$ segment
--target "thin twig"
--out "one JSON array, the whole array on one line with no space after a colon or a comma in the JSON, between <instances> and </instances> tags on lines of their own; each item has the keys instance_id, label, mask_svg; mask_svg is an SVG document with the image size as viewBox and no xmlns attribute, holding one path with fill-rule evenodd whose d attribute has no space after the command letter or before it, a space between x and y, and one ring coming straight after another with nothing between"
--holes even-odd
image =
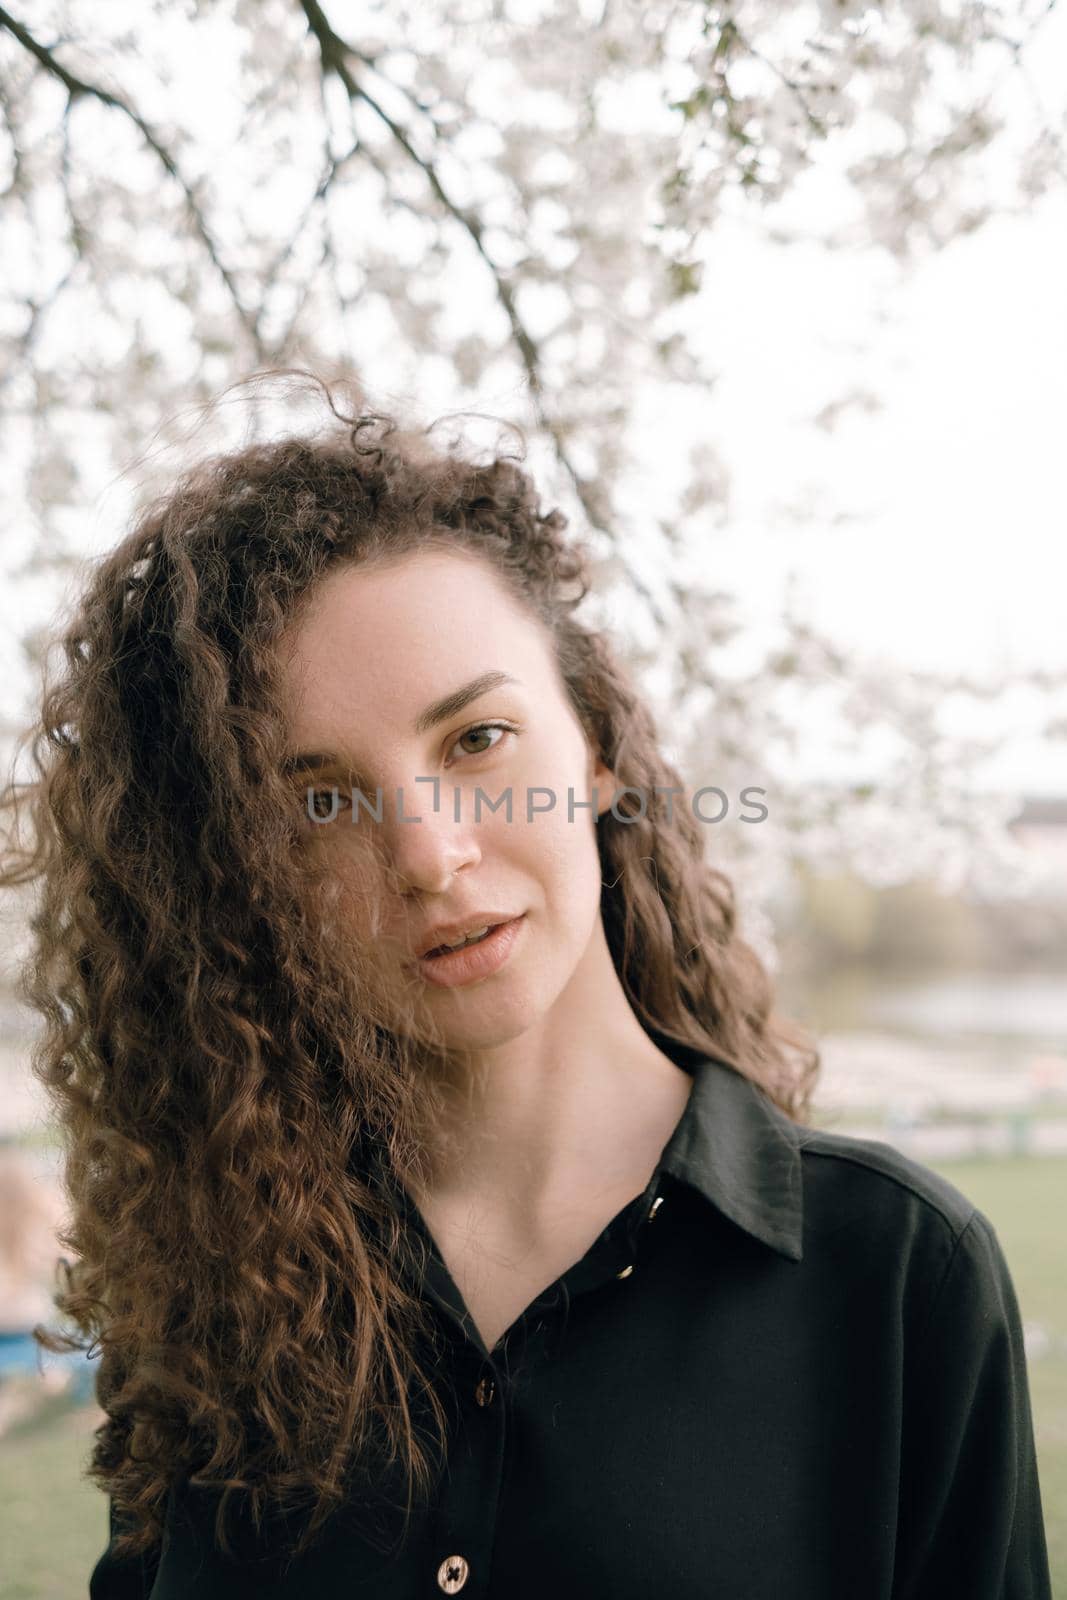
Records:
<instances>
[{"instance_id":1,"label":"thin twig","mask_svg":"<svg viewBox=\"0 0 1067 1600\"><path fill-rule=\"evenodd\" d=\"M229 294L242 326L253 343L258 357L263 355L255 320L243 305L233 277L221 258L217 245L205 221L194 192L171 153L137 110L120 96L105 88L78 77L57 60L51 49L38 41L21 23L0 6L0 23L40 64L49 73L65 86L71 103L81 98L91 98L121 113L134 124L167 173L181 188L193 226L218 274Z\"/></svg>"}]
</instances>

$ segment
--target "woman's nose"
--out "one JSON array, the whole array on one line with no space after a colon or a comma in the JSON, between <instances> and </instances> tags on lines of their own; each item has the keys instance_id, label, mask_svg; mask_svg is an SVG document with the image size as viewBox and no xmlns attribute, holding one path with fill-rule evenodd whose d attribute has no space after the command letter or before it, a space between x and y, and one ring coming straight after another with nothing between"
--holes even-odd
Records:
<instances>
[{"instance_id":1,"label":"woman's nose","mask_svg":"<svg viewBox=\"0 0 1067 1600\"><path fill-rule=\"evenodd\" d=\"M433 786L427 786L425 793L412 796L408 788L403 789L393 806L383 808L384 844L398 876L409 888L429 893L441 891L460 868L477 862L481 855L476 829L468 816L454 820L443 784L438 793Z\"/></svg>"}]
</instances>

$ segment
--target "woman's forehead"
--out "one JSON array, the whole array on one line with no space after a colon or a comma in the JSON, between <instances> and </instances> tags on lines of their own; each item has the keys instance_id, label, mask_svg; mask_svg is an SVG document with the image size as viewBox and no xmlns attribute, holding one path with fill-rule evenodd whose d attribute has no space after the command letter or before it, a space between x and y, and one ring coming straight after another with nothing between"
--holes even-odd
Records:
<instances>
[{"instance_id":1,"label":"woman's forehead","mask_svg":"<svg viewBox=\"0 0 1067 1600\"><path fill-rule=\"evenodd\" d=\"M430 551L384 565L346 566L324 577L285 635L284 670L295 679L311 667L316 678L326 680L355 673L383 688L401 674L421 681L428 674L439 684L444 676L450 685L492 668L523 674L544 663L546 641L538 618L511 595L503 579L482 562L448 552Z\"/></svg>"},{"instance_id":2,"label":"woman's forehead","mask_svg":"<svg viewBox=\"0 0 1067 1600\"><path fill-rule=\"evenodd\" d=\"M428 552L385 565L343 567L323 578L289 631L288 638L294 657L334 654L340 645L354 652L362 642L367 650L424 648L454 651L465 639L521 636L526 631L537 632L533 617L516 602L501 578L483 563L449 553Z\"/></svg>"}]
</instances>

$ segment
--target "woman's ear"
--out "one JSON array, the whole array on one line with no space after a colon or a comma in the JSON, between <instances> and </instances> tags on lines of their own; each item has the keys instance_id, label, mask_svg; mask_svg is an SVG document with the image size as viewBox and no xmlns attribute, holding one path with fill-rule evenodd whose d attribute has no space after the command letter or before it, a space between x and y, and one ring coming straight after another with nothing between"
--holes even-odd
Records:
<instances>
[{"instance_id":1,"label":"woman's ear","mask_svg":"<svg viewBox=\"0 0 1067 1600\"><path fill-rule=\"evenodd\" d=\"M590 791L590 799L594 801L596 814L599 818L609 809L614 799L617 786L616 774L602 762L600 756L593 751L588 764L588 780Z\"/></svg>"}]
</instances>

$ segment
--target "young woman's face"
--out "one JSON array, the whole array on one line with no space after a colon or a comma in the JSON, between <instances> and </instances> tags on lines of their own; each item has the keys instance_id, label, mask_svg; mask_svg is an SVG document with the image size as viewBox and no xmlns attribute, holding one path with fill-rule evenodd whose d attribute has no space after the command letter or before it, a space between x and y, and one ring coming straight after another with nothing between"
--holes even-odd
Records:
<instances>
[{"instance_id":1,"label":"young woman's face","mask_svg":"<svg viewBox=\"0 0 1067 1600\"><path fill-rule=\"evenodd\" d=\"M290 634L282 658L282 689L290 755L327 754L330 762L293 768L294 804L310 847L345 880L352 935L389 991L426 1008L447 1049L484 1048L510 1040L544 1018L580 970L600 915L601 874L595 820L612 803L615 776L597 760L565 693L549 643L538 623L517 606L489 566L465 554L433 550L375 569L342 568L325 578ZM417 954L442 923L474 927L503 917L519 919L505 960L489 973L447 985L434 982ZM442 703L485 674L510 678L447 708ZM308 788L321 790L311 807L330 821L311 820ZM353 786L366 797L367 805L351 803ZM372 813L381 787L381 821Z\"/></svg>"}]
</instances>

